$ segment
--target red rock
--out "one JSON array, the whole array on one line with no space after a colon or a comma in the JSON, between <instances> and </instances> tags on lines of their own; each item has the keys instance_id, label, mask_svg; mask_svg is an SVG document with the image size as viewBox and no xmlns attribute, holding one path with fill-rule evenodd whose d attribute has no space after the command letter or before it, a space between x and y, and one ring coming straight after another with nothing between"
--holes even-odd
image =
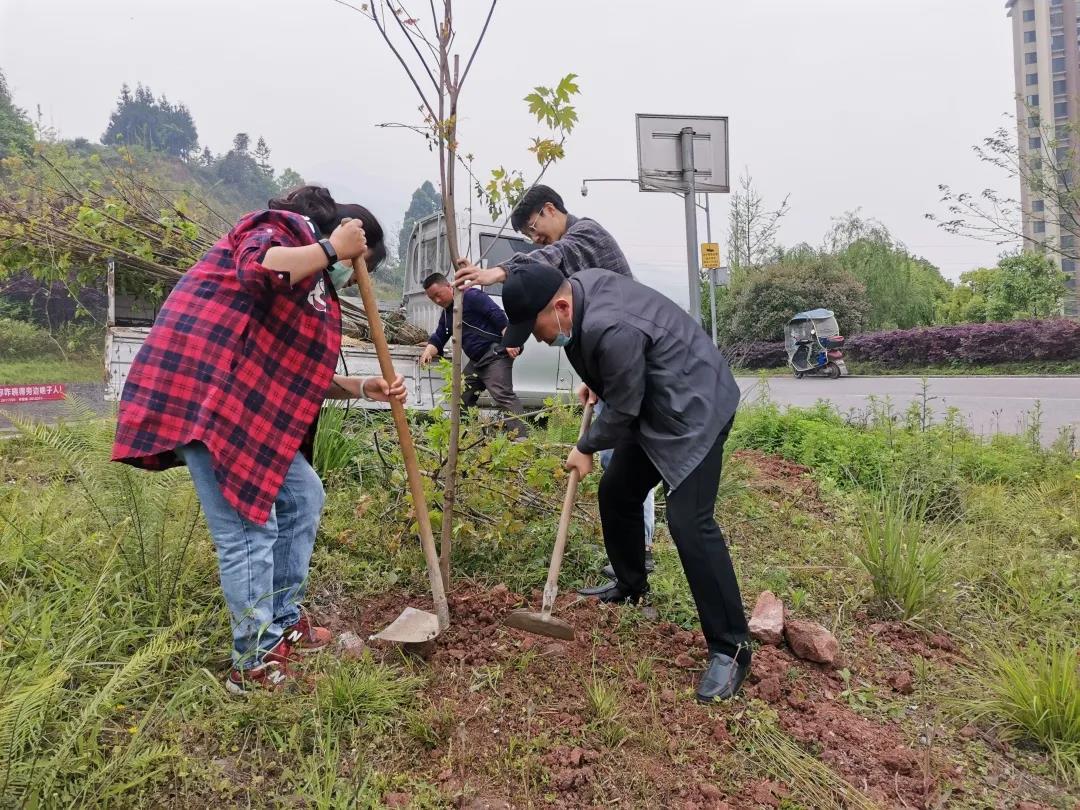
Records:
<instances>
[{"instance_id":1,"label":"red rock","mask_svg":"<svg viewBox=\"0 0 1080 810\"><path fill-rule=\"evenodd\" d=\"M935 634L930 637L929 641L929 645L934 648L948 652L955 652L956 646L952 639L944 634Z\"/></svg>"},{"instance_id":2,"label":"red rock","mask_svg":"<svg viewBox=\"0 0 1080 810\"><path fill-rule=\"evenodd\" d=\"M784 623L784 606L781 600L769 591L764 591L759 596L755 604L749 623L749 629L752 637L761 642L767 644L779 645L783 639Z\"/></svg>"},{"instance_id":3,"label":"red rock","mask_svg":"<svg viewBox=\"0 0 1080 810\"><path fill-rule=\"evenodd\" d=\"M501 598L507 596L509 593L509 589L507 585L503 583L500 583L493 587L492 592L491 590L492 595Z\"/></svg>"},{"instance_id":4,"label":"red rock","mask_svg":"<svg viewBox=\"0 0 1080 810\"><path fill-rule=\"evenodd\" d=\"M823 626L814 622L795 620L785 622L785 636L788 644L795 655L802 659L829 665L834 664L839 655L839 643L833 634Z\"/></svg>"},{"instance_id":5,"label":"red rock","mask_svg":"<svg viewBox=\"0 0 1080 810\"><path fill-rule=\"evenodd\" d=\"M725 722L721 721L715 724L712 731L712 737L714 741L720 744L726 744L732 741Z\"/></svg>"},{"instance_id":6,"label":"red rock","mask_svg":"<svg viewBox=\"0 0 1080 810\"><path fill-rule=\"evenodd\" d=\"M959 730L960 736L969 740L975 738L978 734L978 730L974 726L966 725Z\"/></svg>"},{"instance_id":7,"label":"red rock","mask_svg":"<svg viewBox=\"0 0 1080 810\"><path fill-rule=\"evenodd\" d=\"M568 653L568 649L567 645L561 642L554 642L547 644L541 649L540 654L549 657L566 657Z\"/></svg>"},{"instance_id":8,"label":"red rock","mask_svg":"<svg viewBox=\"0 0 1080 810\"><path fill-rule=\"evenodd\" d=\"M383 803L388 807L407 807L411 800L411 794L402 792L387 793L383 797Z\"/></svg>"},{"instance_id":9,"label":"red rock","mask_svg":"<svg viewBox=\"0 0 1080 810\"><path fill-rule=\"evenodd\" d=\"M355 633L351 631L347 631L340 634L337 639L337 644L340 654L344 657L357 659L362 657L365 647L364 641Z\"/></svg>"},{"instance_id":10,"label":"red rock","mask_svg":"<svg viewBox=\"0 0 1080 810\"><path fill-rule=\"evenodd\" d=\"M771 703L778 701L782 695L782 689L779 679L775 677L770 677L761 681L756 688L758 697L763 701Z\"/></svg>"},{"instance_id":11,"label":"red rock","mask_svg":"<svg viewBox=\"0 0 1080 810\"><path fill-rule=\"evenodd\" d=\"M771 807L778 807L780 802L776 794L775 787L771 782L766 780L759 783L753 787L751 796L754 802L760 805L765 805Z\"/></svg>"},{"instance_id":12,"label":"red rock","mask_svg":"<svg viewBox=\"0 0 1080 810\"><path fill-rule=\"evenodd\" d=\"M688 653L681 653L675 660L675 665L684 669L690 669L695 667L698 663Z\"/></svg>"},{"instance_id":13,"label":"red rock","mask_svg":"<svg viewBox=\"0 0 1080 810\"><path fill-rule=\"evenodd\" d=\"M882 764L890 771L904 775L911 775L919 770L919 762L917 754L906 746L898 746L891 751L885 753L882 757Z\"/></svg>"},{"instance_id":14,"label":"red rock","mask_svg":"<svg viewBox=\"0 0 1080 810\"><path fill-rule=\"evenodd\" d=\"M703 798L710 802L715 802L721 800L723 797L723 793L714 785L710 783L701 783L698 788L699 792Z\"/></svg>"},{"instance_id":15,"label":"red rock","mask_svg":"<svg viewBox=\"0 0 1080 810\"><path fill-rule=\"evenodd\" d=\"M660 700L664 703L674 703L677 698L676 693L672 690L666 689L661 691L660 696Z\"/></svg>"},{"instance_id":16,"label":"red rock","mask_svg":"<svg viewBox=\"0 0 1080 810\"><path fill-rule=\"evenodd\" d=\"M511 810L511 805L507 802L501 799L493 799L476 797L461 805L462 810Z\"/></svg>"},{"instance_id":17,"label":"red rock","mask_svg":"<svg viewBox=\"0 0 1080 810\"><path fill-rule=\"evenodd\" d=\"M569 764L574 768L580 767L584 751L578 747L574 747L569 754Z\"/></svg>"},{"instance_id":18,"label":"red rock","mask_svg":"<svg viewBox=\"0 0 1080 810\"><path fill-rule=\"evenodd\" d=\"M904 695L908 695L912 694L914 690L913 677L911 673L907 671L901 671L891 676L888 680L891 687L897 692Z\"/></svg>"}]
</instances>

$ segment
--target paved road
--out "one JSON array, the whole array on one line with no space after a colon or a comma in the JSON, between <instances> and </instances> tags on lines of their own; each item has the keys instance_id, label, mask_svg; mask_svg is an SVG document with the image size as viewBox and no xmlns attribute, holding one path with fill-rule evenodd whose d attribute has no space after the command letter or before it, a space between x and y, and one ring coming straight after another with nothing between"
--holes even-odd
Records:
<instances>
[{"instance_id":1,"label":"paved road","mask_svg":"<svg viewBox=\"0 0 1080 810\"><path fill-rule=\"evenodd\" d=\"M998 432L1018 433L1030 423L1030 415L1037 404L1041 405L1042 437L1044 444L1050 444L1063 428L1071 427L1080 434L1080 376L1066 377L933 377L928 379L928 406L939 418L950 407L958 408L969 428L982 435ZM912 401L922 401L922 379L915 377L851 377L834 380L819 378L767 377L768 396L779 405L809 406L825 398L842 412L866 412L871 406L871 397L891 401L894 411L902 413ZM1 406L40 419L53 420L65 416L64 402ZM103 388L100 384L72 385L77 395L104 415L112 411L112 404L103 402ZM745 401L751 401L762 394L759 377L738 377ZM11 425L0 416L0 434Z\"/></svg>"},{"instance_id":2,"label":"paved road","mask_svg":"<svg viewBox=\"0 0 1080 810\"><path fill-rule=\"evenodd\" d=\"M951 407L957 408L970 429L982 436L997 432L1015 433L1023 431L1031 422L1032 411L1041 406L1042 438L1045 445L1052 443L1063 429L1071 428L1080 434L1080 376L1060 377L945 377L928 377L928 406L939 419ZM865 412L871 408L871 396L881 401L889 398L894 410L901 413L914 401L921 402L923 380L917 377L862 377L854 376L840 379L777 377L767 377L768 397L780 405L809 406L822 399L829 401L842 412ZM762 394L760 379L756 377L738 377L745 402Z\"/></svg>"},{"instance_id":3,"label":"paved road","mask_svg":"<svg viewBox=\"0 0 1080 810\"><path fill-rule=\"evenodd\" d=\"M70 418L72 412L69 404L63 401L48 401L16 404L0 404L0 411L8 411L20 416L32 418L41 421L53 422ZM77 383L67 385L67 391L92 408L103 416L112 413L115 404L104 402L104 385L100 383ZM0 434L13 432L14 428L9 421L0 414Z\"/></svg>"}]
</instances>

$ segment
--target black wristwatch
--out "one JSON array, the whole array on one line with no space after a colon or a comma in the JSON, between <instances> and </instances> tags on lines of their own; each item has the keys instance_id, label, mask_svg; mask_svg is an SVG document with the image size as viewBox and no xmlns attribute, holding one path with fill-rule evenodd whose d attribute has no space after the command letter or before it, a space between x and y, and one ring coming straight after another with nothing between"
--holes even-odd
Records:
<instances>
[{"instance_id":1,"label":"black wristwatch","mask_svg":"<svg viewBox=\"0 0 1080 810\"><path fill-rule=\"evenodd\" d=\"M327 259L327 267L334 265L338 260L338 256L330 240L323 238L325 239L320 239L318 243L326 255Z\"/></svg>"}]
</instances>

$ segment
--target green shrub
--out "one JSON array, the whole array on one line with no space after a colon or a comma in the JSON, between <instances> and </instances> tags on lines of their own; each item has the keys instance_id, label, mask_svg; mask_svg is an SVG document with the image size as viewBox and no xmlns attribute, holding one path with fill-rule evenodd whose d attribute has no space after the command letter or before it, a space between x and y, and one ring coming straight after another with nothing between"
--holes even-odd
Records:
<instances>
[{"instance_id":1,"label":"green shrub","mask_svg":"<svg viewBox=\"0 0 1080 810\"><path fill-rule=\"evenodd\" d=\"M314 439L313 456L313 466L322 479L326 479L342 472L352 466L360 450L360 443L354 435L344 430L346 408L335 405L324 405L321 409Z\"/></svg>"},{"instance_id":2,"label":"green shrub","mask_svg":"<svg viewBox=\"0 0 1080 810\"><path fill-rule=\"evenodd\" d=\"M56 345L45 331L28 322L4 318L0 318L0 360L24 359L34 357L59 355Z\"/></svg>"},{"instance_id":3,"label":"green shrub","mask_svg":"<svg viewBox=\"0 0 1080 810\"><path fill-rule=\"evenodd\" d=\"M942 540L930 538L921 520L922 506L902 493L881 498L875 506L864 508L861 518L862 545L856 550L856 556L871 577L874 593L880 601L892 608L905 620L913 619L934 605L941 596L946 579L945 559L946 547Z\"/></svg>"}]
</instances>

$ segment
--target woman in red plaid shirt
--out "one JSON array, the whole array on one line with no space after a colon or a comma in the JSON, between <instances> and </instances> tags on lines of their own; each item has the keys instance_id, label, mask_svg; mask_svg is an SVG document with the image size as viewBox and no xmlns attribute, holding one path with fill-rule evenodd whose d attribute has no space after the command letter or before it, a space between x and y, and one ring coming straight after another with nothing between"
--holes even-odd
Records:
<instances>
[{"instance_id":1,"label":"woman in red plaid shirt","mask_svg":"<svg viewBox=\"0 0 1080 810\"><path fill-rule=\"evenodd\" d=\"M324 497L323 487L309 460L316 420L324 398L406 399L405 385L400 375L392 386L380 377L354 378L336 374L342 332L337 291L354 282L351 260L363 255L372 270L386 257L381 225L362 205L338 205L324 187L305 186L245 217L182 277L169 296L131 367L122 396L113 459L151 470L187 464L217 549L222 587L233 622L233 666L225 685L238 694L256 686L277 686L288 680L290 657L326 647L331 632L311 623L300 607Z\"/></svg>"}]
</instances>

